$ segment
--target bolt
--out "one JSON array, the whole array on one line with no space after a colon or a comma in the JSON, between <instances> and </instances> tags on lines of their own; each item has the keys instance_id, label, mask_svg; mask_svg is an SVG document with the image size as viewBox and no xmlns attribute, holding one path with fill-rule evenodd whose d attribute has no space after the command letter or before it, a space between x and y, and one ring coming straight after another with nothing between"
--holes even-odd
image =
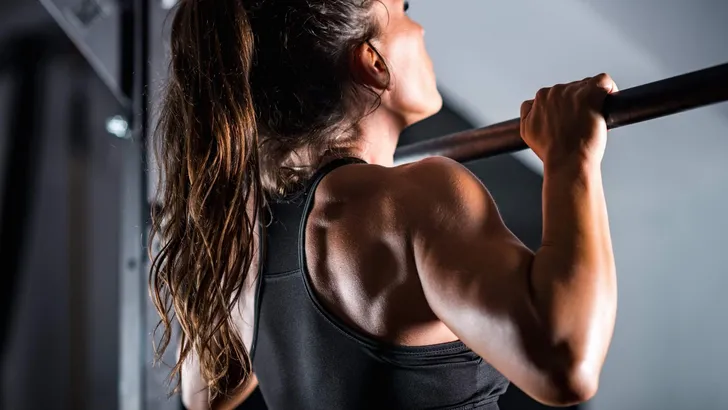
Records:
<instances>
[{"instance_id":1,"label":"bolt","mask_svg":"<svg viewBox=\"0 0 728 410\"><path fill-rule=\"evenodd\" d=\"M121 139L129 139L131 136L131 132L129 128L129 124L125 118L119 115L117 115L106 120L106 131L110 134L115 136Z\"/></svg>"}]
</instances>

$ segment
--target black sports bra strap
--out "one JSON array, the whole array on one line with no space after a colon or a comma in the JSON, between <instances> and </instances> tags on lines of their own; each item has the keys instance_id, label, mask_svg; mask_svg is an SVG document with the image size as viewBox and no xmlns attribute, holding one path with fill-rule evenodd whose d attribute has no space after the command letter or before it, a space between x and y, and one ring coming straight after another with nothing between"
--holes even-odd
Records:
<instances>
[{"instance_id":1,"label":"black sports bra strap","mask_svg":"<svg viewBox=\"0 0 728 410\"><path fill-rule=\"evenodd\" d=\"M354 157L345 157L336 159L328 163L313 174L305 191L305 196L310 196L314 192L321 181L327 174L342 166L353 164L366 164L364 160ZM308 209L310 200L307 197L304 213L308 214Z\"/></svg>"},{"instance_id":2,"label":"black sports bra strap","mask_svg":"<svg viewBox=\"0 0 728 410\"><path fill-rule=\"evenodd\" d=\"M305 270L306 263L305 256L305 229L307 221L312 205L315 192L318 186L325 176L336 169L346 165L355 164L366 164L366 161L355 157L345 157L333 160L321 168L312 176L304 194L304 204L301 217L298 236L299 268Z\"/></svg>"}]
</instances>

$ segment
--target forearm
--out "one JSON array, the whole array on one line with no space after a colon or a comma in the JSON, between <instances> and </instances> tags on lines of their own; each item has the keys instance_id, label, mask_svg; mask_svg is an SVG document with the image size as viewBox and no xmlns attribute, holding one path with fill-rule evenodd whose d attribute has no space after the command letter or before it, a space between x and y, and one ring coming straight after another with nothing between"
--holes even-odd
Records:
<instances>
[{"instance_id":1,"label":"forearm","mask_svg":"<svg viewBox=\"0 0 728 410\"><path fill-rule=\"evenodd\" d=\"M575 164L554 169L546 168L544 174L543 199L543 231L542 246L535 255L531 272L532 297L535 308L549 333L547 337L560 352L567 352L566 356L558 359L566 361L565 366L578 365L594 371L601 369L612 334L616 312L616 277L606 205L599 165Z\"/></svg>"}]
</instances>

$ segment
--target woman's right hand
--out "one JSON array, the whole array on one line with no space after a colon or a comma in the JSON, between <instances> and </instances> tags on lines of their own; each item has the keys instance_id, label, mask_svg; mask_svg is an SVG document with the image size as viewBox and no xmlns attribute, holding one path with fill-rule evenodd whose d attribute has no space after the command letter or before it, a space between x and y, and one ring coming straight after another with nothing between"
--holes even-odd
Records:
<instances>
[{"instance_id":1,"label":"woman's right hand","mask_svg":"<svg viewBox=\"0 0 728 410\"><path fill-rule=\"evenodd\" d=\"M539 90L533 100L524 101L521 107L521 135L524 140L542 161L546 170L556 169L570 165L590 165L599 166L605 150L607 129L605 120L601 112L604 100L607 95L618 91L617 86L608 74L601 74L594 77L567 84L560 84Z\"/></svg>"}]
</instances>

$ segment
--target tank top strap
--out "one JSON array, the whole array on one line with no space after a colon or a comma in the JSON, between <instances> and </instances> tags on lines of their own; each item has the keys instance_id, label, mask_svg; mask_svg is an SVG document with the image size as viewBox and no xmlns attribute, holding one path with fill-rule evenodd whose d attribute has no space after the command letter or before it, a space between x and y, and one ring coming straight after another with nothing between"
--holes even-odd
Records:
<instances>
[{"instance_id":1,"label":"tank top strap","mask_svg":"<svg viewBox=\"0 0 728 410\"><path fill-rule=\"evenodd\" d=\"M304 192L302 215L299 226L297 246L298 252L299 267L304 272L306 264L304 240L306 223L312 207L314 195L317 188L321 181L330 173L343 166L354 164L366 164L366 161L355 157L342 157L334 160L328 163L315 172L310 180Z\"/></svg>"},{"instance_id":2,"label":"tank top strap","mask_svg":"<svg viewBox=\"0 0 728 410\"><path fill-rule=\"evenodd\" d=\"M312 196L319 184L326 175L341 167L352 164L367 164L364 160L354 157L344 157L333 160L317 170L310 179L304 194L306 196L304 213L308 213L311 200L308 197Z\"/></svg>"}]
</instances>

